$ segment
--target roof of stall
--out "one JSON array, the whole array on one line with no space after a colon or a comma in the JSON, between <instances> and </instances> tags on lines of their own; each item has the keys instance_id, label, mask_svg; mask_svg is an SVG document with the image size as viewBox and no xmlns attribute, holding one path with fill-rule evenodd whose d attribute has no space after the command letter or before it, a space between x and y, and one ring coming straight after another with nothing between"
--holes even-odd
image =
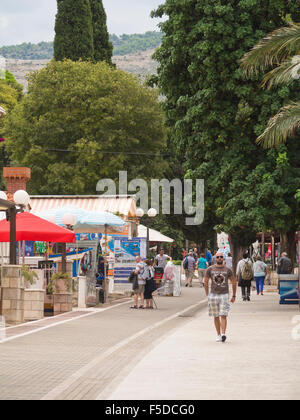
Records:
<instances>
[{"instance_id":1,"label":"roof of stall","mask_svg":"<svg viewBox=\"0 0 300 420\"><path fill-rule=\"evenodd\" d=\"M83 210L98 212L104 211L130 218L136 218L136 203L135 196L131 195L105 196L94 195L84 196L83 195L73 196L62 195L60 196L30 196L31 200L30 205L33 213L38 214L55 208L72 206L77 207Z\"/></svg>"},{"instance_id":2,"label":"roof of stall","mask_svg":"<svg viewBox=\"0 0 300 420\"><path fill-rule=\"evenodd\" d=\"M152 242L156 242L173 243L174 241L173 239L166 236L162 234L158 231L153 229L149 229L149 241ZM147 236L147 227L143 225L139 225L138 228L138 237L142 238L146 238Z\"/></svg>"}]
</instances>

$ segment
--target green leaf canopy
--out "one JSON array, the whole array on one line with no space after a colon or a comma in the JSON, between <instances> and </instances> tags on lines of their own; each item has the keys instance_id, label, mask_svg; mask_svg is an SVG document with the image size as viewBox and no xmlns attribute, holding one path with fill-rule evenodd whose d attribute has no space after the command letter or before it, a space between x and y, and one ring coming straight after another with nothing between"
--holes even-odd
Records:
<instances>
[{"instance_id":1,"label":"green leaf canopy","mask_svg":"<svg viewBox=\"0 0 300 420\"><path fill-rule=\"evenodd\" d=\"M12 160L18 164L32 168L32 178L29 184L30 192L37 194L95 194L97 181L104 178L118 179L119 170L127 170L129 179L142 175L144 180L154 174L159 176L164 166L160 155L165 146L166 133L164 126L164 117L158 99L158 92L145 87L134 77L122 71L114 69L105 63L74 62L66 60L62 62L51 61L44 69L30 76L28 93L7 120L6 128L7 148Z\"/></svg>"},{"instance_id":2,"label":"green leaf canopy","mask_svg":"<svg viewBox=\"0 0 300 420\"><path fill-rule=\"evenodd\" d=\"M81 60L94 60L94 43L93 34L92 13L90 4L90 0L57 0L57 8L58 6L55 25L54 56L56 60L70 59L74 61Z\"/></svg>"},{"instance_id":3,"label":"green leaf canopy","mask_svg":"<svg viewBox=\"0 0 300 420\"><path fill-rule=\"evenodd\" d=\"M170 130L170 139L188 177L205 179L205 208L207 220L214 220L215 229L227 231L240 246L248 246L255 238L258 230L266 228L294 230L296 225L297 211L294 197L297 187L293 181L289 190L284 187L288 181L287 170L278 178L278 169L274 162L276 155L265 153L256 143L257 137L264 131L268 119L290 100L297 101L300 97L299 87L295 82L276 90L265 91L261 89L262 75L252 73L251 80L245 80L240 65L241 58L264 36L284 24L287 14L295 19L299 16L300 1L273 0L266 2L258 0L228 1L210 0L167 0L153 15L159 17L166 15L167 19L160 25L164 35L161 47L156 51L155 56L159 63L158 76L152 79L159 87L166 98L165 109ZM290 146L287 152L287 163L295 181L299 184L299 148ZM268 201L261 198L260 184L265 172L281 186L276 189L276 195L272 194L274 184L264 182L268 195ZM255 173L256 177L249 177Z\"/></svg>"}]
</instances>

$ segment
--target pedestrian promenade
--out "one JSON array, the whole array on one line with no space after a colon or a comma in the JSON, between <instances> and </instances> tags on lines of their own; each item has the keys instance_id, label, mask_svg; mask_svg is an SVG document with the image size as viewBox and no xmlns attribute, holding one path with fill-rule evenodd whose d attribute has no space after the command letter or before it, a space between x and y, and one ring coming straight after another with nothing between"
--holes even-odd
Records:
<instances>
[{"instance_id":1,"label":"pedestrian promenade","mask_svg":"<svg viewBox=\"0 0 300 420\"><path fill-rule=\"evenodd\" d=\"M284 399L300 399L300 311L297 305L279 305L279 296L275 293L267 293L263 296L253 296L252 302L242 302L240 297L233 307L229 319L227 343L217 343L213 322L208 316L206 310L201 311L195 318L172 333L160 343L138 363L132 371L106 399L113 400L168 400L237 399L265 399L269 400Z\"/></svg>"},{"instance_id":2,"label":"pedestrian promenade","mask_svg":"<svg viewBox=\"0 0 300 420\"><path fill-rule=\"evenodd\" d=\"M17 399L36 400L62 399L66 400L105 399L131 371L134 366L172 330L186 323L202 307L205 297L203 289L197 288L185 289L180 297L155 297L159 309L151 311L129 309L133 301L126 298L123 302L89 310L81 310L6 329L0 337L0 400L13 400Z\"/></svg>"}]
</instances>

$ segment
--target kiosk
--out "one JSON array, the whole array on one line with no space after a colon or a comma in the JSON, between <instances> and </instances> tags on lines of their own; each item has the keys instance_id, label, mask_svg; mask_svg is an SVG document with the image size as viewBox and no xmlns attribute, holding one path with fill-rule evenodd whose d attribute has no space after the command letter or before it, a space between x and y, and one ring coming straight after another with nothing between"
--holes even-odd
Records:
<instances>
[{"instance_id":1,"label":"kiosk","mask_svg":"<svg viewBox=\"0 0 300 420\"><path fill-rule=\"evenodd\" d=\"M300 232L297 232L296 236L297 240L297 250L298 274L279 274L279 280L280 300L280 304L300 304L300 271L299 267L300 263Z\"/></svg>"}]
</instances>

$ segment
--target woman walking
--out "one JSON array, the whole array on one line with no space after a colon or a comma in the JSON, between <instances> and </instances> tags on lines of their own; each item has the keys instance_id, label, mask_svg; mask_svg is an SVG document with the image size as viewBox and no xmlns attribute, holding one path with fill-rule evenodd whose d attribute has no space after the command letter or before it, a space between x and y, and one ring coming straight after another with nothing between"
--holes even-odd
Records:
<instances>
[{"instance_id":1,"label":"woman walking","mask_svg":"<svg viewBox=\"0 0 300 420\"><path fill-rule=\"evenodd\" d=\"M254 265L254 278L256 282L257 295L263 295L264 289L264 285L265 279L268 274L268 266L263 262L261 257L257 255Z\"/></svg>"},{"instance_id":2,"label":"woman walking","mask_svg":"<svg viewBox=\"0 0 300 420\"><path fill-rule=\"evenodd\" d=\"M144 297L146 301L146 305L145 309L153 309L153 300L152 295L153 293L156 289L156 284L154 278L154 273L153 264L151 260L147 260L145 261L146 265L146 268L145 268L143 276L146 282L144 294Z\"/></svg>"},{"instance_id":3,"label":"woman walking","mask_svg":"<svg viewBox=\"0 0 300 420\"><path fill-rule=\"evenodd\" d=\"M209 265L205 257L205 253L201 253L197 263L198 272L198 276L200 283L200 287L204 286L204 279L206 270L209 266Z\"/></svg>"}]
</instances>

